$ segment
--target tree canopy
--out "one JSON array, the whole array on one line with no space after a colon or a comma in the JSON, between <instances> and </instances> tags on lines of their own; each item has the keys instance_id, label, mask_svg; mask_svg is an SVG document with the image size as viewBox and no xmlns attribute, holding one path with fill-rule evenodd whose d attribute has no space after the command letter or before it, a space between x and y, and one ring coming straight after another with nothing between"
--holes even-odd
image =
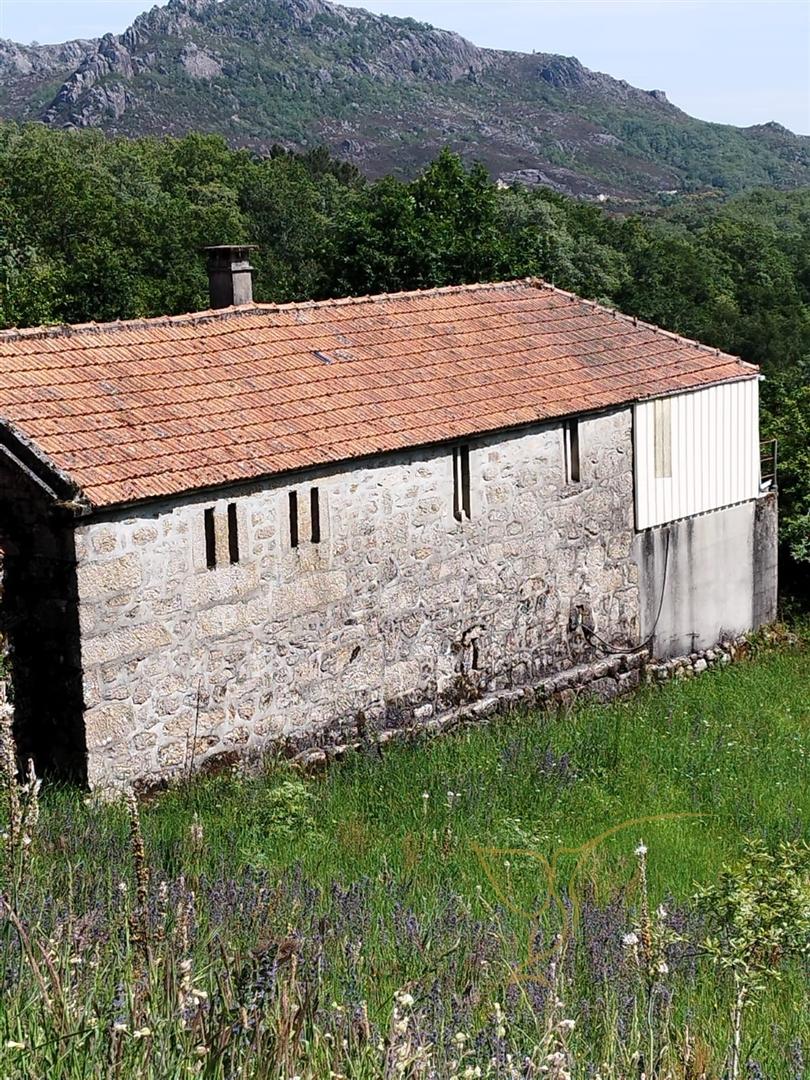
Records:
<instances>
[{"instance_id":1,"label":"tree canopy","mask_svg":"<svg viewBox=\"0 0 810 1080\"><path fill-rule=\"evenodd\" d=\"M299 156L278 148L265 157L229 148L219 136L191 135L181 139L110 140L97 132L57 132L38 126L0 125L0 326L110 320L202 309L207 305L207 281L199 249L211 243L256 243L256 299L281 302L537 275L570 290L759 363L763 370L763 433L781 437L782 539L795 560L810 561L810 464L807 457L810 368L810 188L785 193L764 189L724 200L695 197L666 210L621 215L544 190L496 186L482 166L467 167L446 149L411 182L388 177L372 183L321 149Z\"/></svg>"}]
</instances>

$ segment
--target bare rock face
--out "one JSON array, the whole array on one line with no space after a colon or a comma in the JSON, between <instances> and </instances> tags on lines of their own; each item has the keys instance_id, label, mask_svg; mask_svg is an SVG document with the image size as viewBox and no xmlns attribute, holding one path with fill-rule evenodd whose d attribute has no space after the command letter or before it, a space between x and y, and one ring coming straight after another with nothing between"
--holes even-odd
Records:
<instances>
[{"instance_id":1,"label":"bare rock face","mask_svg":"<svg viewBox=\"0 0 810 1080\"><path fill-rule=\"evenodd\" d=\"M407 32L391 41L370 68L390 76L445 82L451 82L482 71L492 62L496 55L473 45L455 33L436 30L429 35Z\"/></svg>"},{"instance_id":2,"label":"bare rock face","mask_svg":"<svg viewBox=\"0 0 810 1080\"><path fill-rule=\"evenodd\" d=\"M125 112L128 101L125 82L133 77L135 70L130 53L120 40L112 35L105 35L94 52L85 57L78 69L63 85L52 104L42 117L47 122L51 122L64 112L68 112L62 126L94 127L106 118L119 119ZM120 76L119 80L98 85L99 81L112 74Z\"/></svg>"},{"instance_id":3,"label":"bare rock face","mask_svg":"<svg viewBox=\"0 0 810 1080\"><path fill-rule=\"evenodd\" d=\"M44 78L51 76L66 66L74 66L80 62L85 55L96 47L97 42L93 40L77 40L57 45L21 45L12 41L0 39L0 81L12 77L15 73L21 75L38 75Z\"/></svg>"},{"instance_id":4,"label":"bare rock face","mask_svg":"<svg viewBox=\"0 0 810 1080\"><path fill-rule=\"evenodd\" d=\"M0 40L0 119L7 118L30 120L38 118L38 103L41 86L68 78L87 54L95 51L98 43L94 40L77 40L55 45L23 45L10 41Z\"/></svg>"},{"instance_id":5,"label":"bare rock face","mask_svg":"<svg viewBox=\"0 0 810 1080\"><path fill-rule=\"evenodd\" d=\"M190 76L198 79L209 80L218 76L222 73L222 66L215 56L204 49L198 48L195 44L191 43L182 50L179 57L181 65Z\"/></svg>"},{"instance_id":6,"label":"bare rock face","mask_svg":"<svg viewBox=\"0 0 810 1080\"><path fill-rule=\"evenodd\" d=\"M0 46L0 73L15 72L25 75L31 74L34 69L33 60L28 51L11 41L1 41Z\"/></svg>"}]
</instances>

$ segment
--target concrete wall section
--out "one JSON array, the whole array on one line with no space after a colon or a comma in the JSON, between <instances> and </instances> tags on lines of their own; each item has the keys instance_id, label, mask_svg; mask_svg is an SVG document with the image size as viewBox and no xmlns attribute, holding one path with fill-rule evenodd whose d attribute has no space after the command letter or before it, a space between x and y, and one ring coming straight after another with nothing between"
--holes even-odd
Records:
<instances>
[{"instance_id":1,"label":"concrete wall section","mask_svg":"<svg viewBox=\"0 0 810 1080\"><path fill-rule=\"evenodd\" d=\"M639 569L642 641L652 635L651 652L658 657L676 656L708 648L723 637L734 637L775 618L776 590L776 503L773 495L640 532L635 541Z\"/></svg>"},{"instance_id":2,"label":"concrete wall section","mask_svg":"<svg viewBox=\"0 0 810 1080\"><path fill-rule=\"evenodd\" d=\"M774 621L777 616L778 584L778 511L777 496L774 491L762 496L755 501L753 542L754 546L754 583L752 627L755 628Z\"/></svg>"},{"instance_id":3,"label":"concrete wall section","mask_svg":"<svg viewBox=\"0 0 810 1080\"><path fill-rule=\"evenodd\" d=\"M639 613L633 527L631 415L628 408L580 422L581 482L566 485L561 428L552 426L470 442L471 519L458 522L453 515L453 465L450 447L396 455L234 493L216 502L197 497L86 522L76 530L88 767L91 783L110 786L184 770L212 756L257 749L279 739L313 743L339 729L372 730L414 723L470 700L538 682L552 673L599 658L581 633L582 617L618 648L639 641ZM241 557L235 566L228 561L228 503L235 503ZM204 510L214 507L217 568L207 569ZM321 542L311 542L310 488L319 490ZM290 547L289 492L298 492L299 546Z\"/></svg>"}]
</instances>

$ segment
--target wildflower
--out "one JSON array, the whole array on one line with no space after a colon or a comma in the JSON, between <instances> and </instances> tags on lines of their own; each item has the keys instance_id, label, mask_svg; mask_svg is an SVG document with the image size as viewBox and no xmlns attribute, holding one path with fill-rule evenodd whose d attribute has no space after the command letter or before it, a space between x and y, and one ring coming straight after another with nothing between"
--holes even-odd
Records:
<instances>
[{"instance_id":1,"label":"wildflower","mask_svg":"<svg viewBox=\"0 0 810 1080\"><path fill-rule=\"evenodd\" d=\"M189 828L189 836L192 849L198 852L202 850L204 839L204 829L202 824L196 811L195 811L192 822Z\"/></svg>"},{"instance_id":2,"label":"wildflower","mask_svg":"<svg viewBox=\"0 0 810 1080\"><path fill-rule=\"evenodd\" d=\"M558 1025L559 1029L564 1032L570 1032L574 1030L576 1022L572 1019L562 1019Z\"/></svg>"},{"instance_id":3,"label":"wildflower","mask_svg":"<svg viewBox=\"0 0 810 1080\"><path fill-rule=\"evenodd\" d=\"M664 905L660 905L657 910L657 916L659 920L664 921L668 916L668 912Z\"/></svg>"},{"instance_id":4,"label":"wildflower","mask_svg":"<svg viewBox=\"0 0 810 1080\"><path fill-rule=\"evenodd\" d=\"M496 1002L493 1008L493 1019L495 1026L495 1033L497 1038L502 1039L506 1036L506 1030L502 1008L500 1004Z\"/></svg>"},{"instance_id":5,"label":"wildflower","mask_svg":"<svg viewBox=\"0 0 810 1080\"><path fill-rule=\"evenodd\" d=\"M23 1042L12 1040L7 1040L4 1046L8 1049L26 1049L26 1044Z\"/></svg>"},{"instance_id":6,"label":"wildflower","mask_svg":"<svg viewBox=\"0 0 810 1080\"><path fill-rule=\"evenodd\" d=\"M458 1047L463 1047L467 1040L467 1036L464 1032L458 1031L453 1038L453 1040Z\"/></svg>"},{"instance_id":7,"label":"wildflower","mask_svg":"<svg viewBox=\"0 0 810 1080\"><path fill-rule=\"evenodd\" d=\"M663 960L658 963L657 968L658 974L665 975L669 973L669 968L667 963Z\"/></svg>"},{"instance_id":8,"label":"wildflower","mask_svg":"<svg viewBox=\"0 0 810 1080\"><path fill-rule=\"evenodd\" d=\"M122 1022L115 1022L113 1025L113 1032L123 1033L128 1031L128 1025Z\"/></svg>"},{"instance_id":9,"label":"wildflower","mask_svg":"<svg viewBox=\"0 0 810 1080\"><path fill-rule=\"evenodd\" d=\"M641 857L645 856L648 850L645 844L641 841L635 850L636 856Z\"/></svg>"},{"instance_id":10,"label":"wildflower","mask_svg":"<svg viewBox=\"0 0 810 1080\"><path fill-rule=\"evenodd\" d=\"M0 775L5 796L7 817L8 817L7 843L10 850L15 852L20 837L23 821L23 817L19 787L17 781L17 767L16 746L13 733L13 715L9 706L0 704Z\"/></svg>"},{"instance_id":11,"label":"wildflower","mask_svg":"<svg viewBox=\"0 0 810 1080\"><path fill-rule=\"evenodd\" d=\"M637 946L639 943L638 935L634 932L629 932L622 936L622 944L626 947L631 948Z\"/></svg>"},{"instance_id":12,"label":"wildflower","mask_svg":"<svg viewBox=\"0 0 810 1080\"><path fill-rule=\"evenodd\" d=\"M405 1008L411 1008L414 1004L414 999L412 995L404 991L400 991L395 996L396 1003Z\"/></svg>"},{"instance_id":13,"label":"wildflower","mask_svg":"<svg viewBox=\"0 0 810 1080\"><path fill-rule=\"evenodd\" d=\"M147 1027L143 1027L143 1028L135 1030L133 1033L133 1037L136 1039L140 1039L150 1037L152 1034L151 1029Z\"/></svg>"}]
</instances>

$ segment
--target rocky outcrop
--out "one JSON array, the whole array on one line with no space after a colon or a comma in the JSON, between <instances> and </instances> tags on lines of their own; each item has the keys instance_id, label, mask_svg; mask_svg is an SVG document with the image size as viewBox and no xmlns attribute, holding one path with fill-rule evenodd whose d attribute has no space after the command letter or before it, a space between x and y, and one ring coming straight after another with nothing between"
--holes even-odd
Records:
<instances>
[{"instance_id":1,"label":"rocky outcrop","mask_svg":"<svg viewBox=\"0 0 810 1080\"><path fill-rule=\"evenodd\" d=\"M132 78L136 72L136 67L128 50L119 38L109 34L101 39L96 50L86 56L75 73L63 85L52 104L43 115L44 122L54 122L62 112L67 112L62 125L84 127L97 125L107 118L118 119L124 114L129 100L124 82ZM119 77L114 81L101 82L111 75Z\"/></svg>"},{"instance_id":2,"label":"rocky outcrop","mask_svg":"<svg viewBox=\"0 0 810 1080\"><path fill-rule=\"evenodd\" d=\"M63 68L78 65L87 53L92 52L98 43L94 40L76 40L56 45L34 45L26 46L7 40L0 39L0 82L19 76L38 76L45 79L58 75Z\"/></svg>"},{"instance_id":3,"label":"rocky outcrop","mask_svg":"<svg viewBox=\"0 0 810 1080\"><path fill-rule=\"evenodd\" d=\"M222 65L216 57L205 49L201 49L192 43L182 49L179 57L181 65L190 76L198 79L209 80L222 74Z\"/></svg>"}]
</instances>

